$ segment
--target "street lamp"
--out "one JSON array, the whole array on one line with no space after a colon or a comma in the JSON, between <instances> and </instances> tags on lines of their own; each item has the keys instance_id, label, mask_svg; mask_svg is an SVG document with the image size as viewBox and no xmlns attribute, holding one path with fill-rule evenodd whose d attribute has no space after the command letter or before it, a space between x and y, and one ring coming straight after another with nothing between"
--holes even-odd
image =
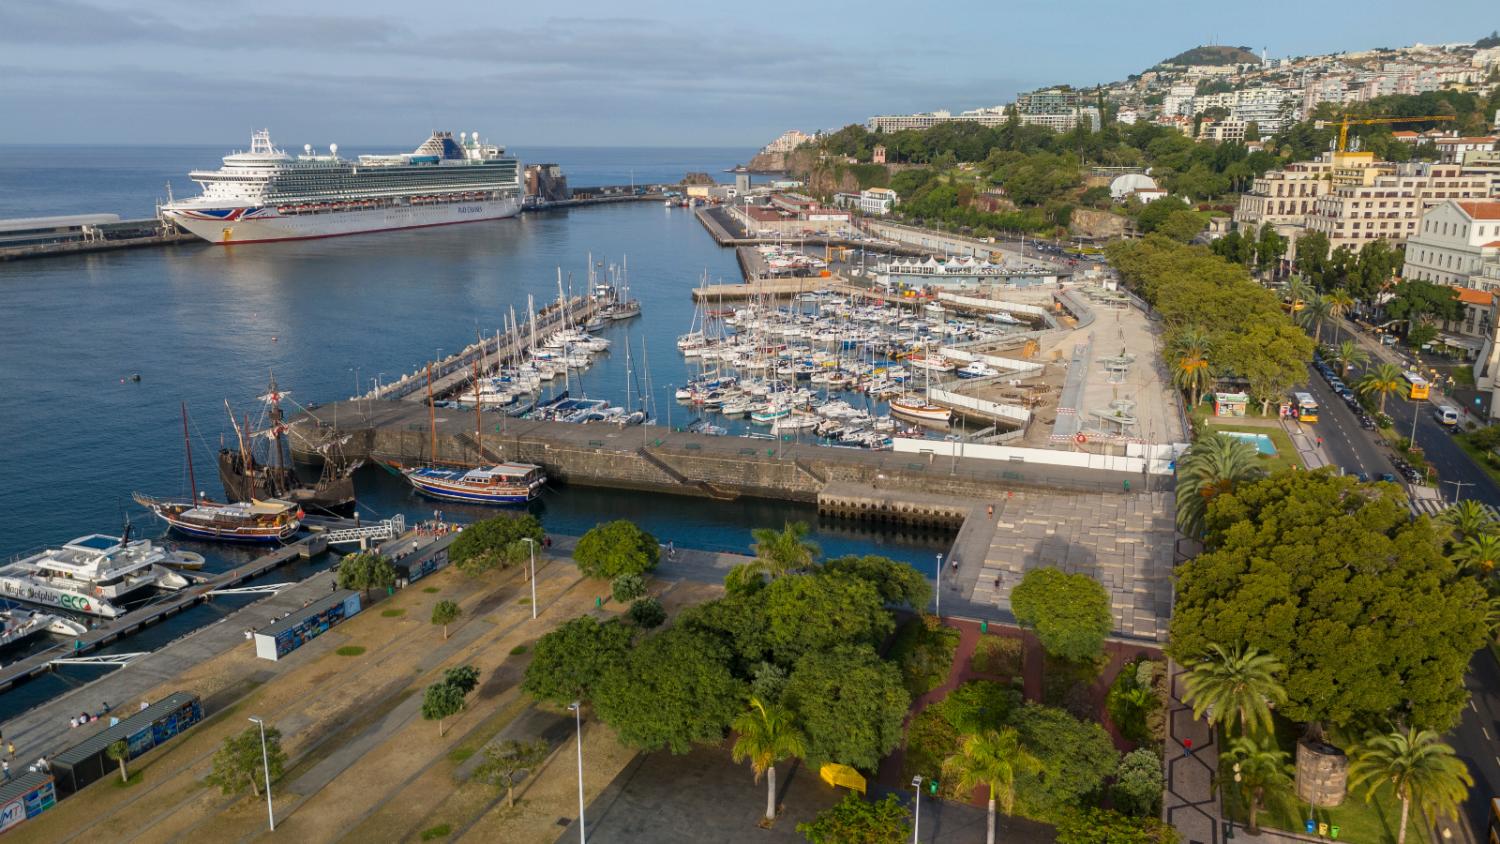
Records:
<instances>
[{"instance_id":1,"label":"street lamp","mask_svg":"<svg viewBox=\"0 0 1500 844\"><path fill-rule=\"evenodd\" d=\"M536 541L528 537L521 540L529 545L530 555L531 608L533 621L537 618L535 559Z\"/></svg>"},{"instance_id":2,"label":"street lamp","mask_svg":"<svg viewBox=\"0 0 1500 844\"><path fill-rule=\"evenodd\" d=\"M269 775L268 753L265 735L265 728L264 721L260 718L251 716L248 720L259 725L263 757L263 768L265 776L265 784L268 812L269 825L270 831L275 832L275 821L271 793L271 783Z\"/></svg>"},{"instance_id":3,"label":"street lamp","mask_svg":"<svg viewBox=\"0 0 1500 844\"><path fill-rule=\"evenodd\" d=\"M914 807L913 844L918 844L918 840L920 821L920 805L921 785L924 778L920 775L916 775L912 781L912 785L915 791L914 798Z\"/></svg>"},{"instance_id":4,"label":"street lamp","mask_svg":"<svg viewBox=\"0 0 1500 844\"><path fill-rule=\"evenodd\" d=\"M575 720L577 735L577 752L579 799L579 816L580 844L585 844L586 840L585 832L583 775L581 735L581 702L575 701L567 707L575 713Z\"/></svg>"},{"instance_id":5,"label":"street lamp","mask_svg":"<svg viewBox=\"0 0 1500 844\"><path fill-rule=\"evenodd\" d=\"M935 605L936 615L941 619L941 612L940 608L941 598L941 574L943 566L943 554L939 552L936 556L937 563L935 599Z\"/></svg>"}]
</instances>

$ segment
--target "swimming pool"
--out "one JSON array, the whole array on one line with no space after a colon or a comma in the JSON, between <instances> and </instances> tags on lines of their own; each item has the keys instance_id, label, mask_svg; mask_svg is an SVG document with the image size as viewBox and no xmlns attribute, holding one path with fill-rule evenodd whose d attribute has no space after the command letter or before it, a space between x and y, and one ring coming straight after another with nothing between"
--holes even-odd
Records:
<instances>
[{"instance_id":1,"label":"swimming pool","mask_svg":"<svg viewBox=\"0 0 1500 844\"><path fill-rule=\"evenodd\" d=\"M1223 434L1252 443L1262 455L1274 456L1278 453L1274 443L1268 435L1255 433L1228 431L1219 431Z\"/></svg>"}]
</instances>

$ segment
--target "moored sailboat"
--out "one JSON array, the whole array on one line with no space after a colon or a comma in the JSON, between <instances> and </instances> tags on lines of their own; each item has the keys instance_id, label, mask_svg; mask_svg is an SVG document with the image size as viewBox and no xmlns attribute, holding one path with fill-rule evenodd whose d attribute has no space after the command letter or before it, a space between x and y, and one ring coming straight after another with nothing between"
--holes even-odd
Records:
<instances>
[{"instance_id":1,"label":"moored sailboat","mask_svg":"<svg viewBox=\"0 0 1500 844\"><path fill-rule=\"evenodd\" d=\"M243 427L230 412L230 421L236 434L237 448L221 448L217 456L217 468L228 502L241 502L275 499L291 502L303 511L338 517L352 517L356 502L352 475L361 463L344 461L337 442L328 442L316 448L324 457L321 478L311 486L299 479L286 451L285 439L290 429L285 422L280 402L290 394L279 390L273 375L267 393L259 397L266 407L266 429L259 431L251 430L248 416ZM260 438L267 442L266 456L261 457L256 454L255 444Z\"/></svg>"},{"instance_id":2,"label":"moored sailboat","mask_svg":"<svg viewBox=\"0 0 1500 844\"><path fill-rule=\"evenodd\" d=\"M183 430L191 497L185 501L157 499L138 492L133 494L134 500L164 520L174 532L196 539L253 544L279 544L291 538L299 529L303 513L295 503L279 499L253 499L249 501L224 503L212 501L197 489L193 468L191 444L189 439L185 403L182 408Z\"/></svg>"}]
</instances>

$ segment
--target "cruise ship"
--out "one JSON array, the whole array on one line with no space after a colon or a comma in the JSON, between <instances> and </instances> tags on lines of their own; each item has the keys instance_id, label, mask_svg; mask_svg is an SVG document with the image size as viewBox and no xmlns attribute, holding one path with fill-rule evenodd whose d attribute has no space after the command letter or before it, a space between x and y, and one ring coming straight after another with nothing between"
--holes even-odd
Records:
<instances>
[{"instance_id":1,"label":"cruise ship","mask_svg":"<svg viewBox=\"0 0 1500 844\"><path fill-rule=\"evenodd\" d=\"M201 196L167 202L160 210L173 223L210 242L223 245L325 237L506 218L517 214L521 206L520 162L501 147L481 142L478 133L460 132L456 141L451 132L435 132L411 153L340 158L336 143L324 154L316 154L310 145L295 157L273 147L268 130L253 132L250 151L225 155L221 169L190 172L189 177L203 188Z\"/></svg>"}]
</instances>

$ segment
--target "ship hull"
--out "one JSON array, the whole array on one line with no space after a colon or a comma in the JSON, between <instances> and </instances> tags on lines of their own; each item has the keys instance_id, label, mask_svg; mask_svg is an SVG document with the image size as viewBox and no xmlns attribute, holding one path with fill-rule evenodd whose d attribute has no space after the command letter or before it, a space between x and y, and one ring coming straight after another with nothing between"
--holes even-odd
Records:
<instances>
[{"instance_id":1,"label":"ship hull","mask_svg":"<svg viewBox=\"0 0 1500 844\"><path fill-rule=\"evenodd\" d=\"M407 478L417 492L428 497L450 501L503 506L523 505L535 498L535 490L518 490L510 492L495 492L479 490L455 484L437 483L408 474Z\"/></svg>"},{"instance_id":2,"label":"ship hull","mask_svg":"<svg viewBox=\"0 0 1500 844\"><path fill-rule=\"evenodd\" d=\"M323 213L280 215L272 207L202 209L174 207L163 208L163 214L176 225L207 241L219 245L235 245L331 237L504 219L519 214L521 204L519 196L454 203L327 212Z\"/></svg>"}]
</instances>

